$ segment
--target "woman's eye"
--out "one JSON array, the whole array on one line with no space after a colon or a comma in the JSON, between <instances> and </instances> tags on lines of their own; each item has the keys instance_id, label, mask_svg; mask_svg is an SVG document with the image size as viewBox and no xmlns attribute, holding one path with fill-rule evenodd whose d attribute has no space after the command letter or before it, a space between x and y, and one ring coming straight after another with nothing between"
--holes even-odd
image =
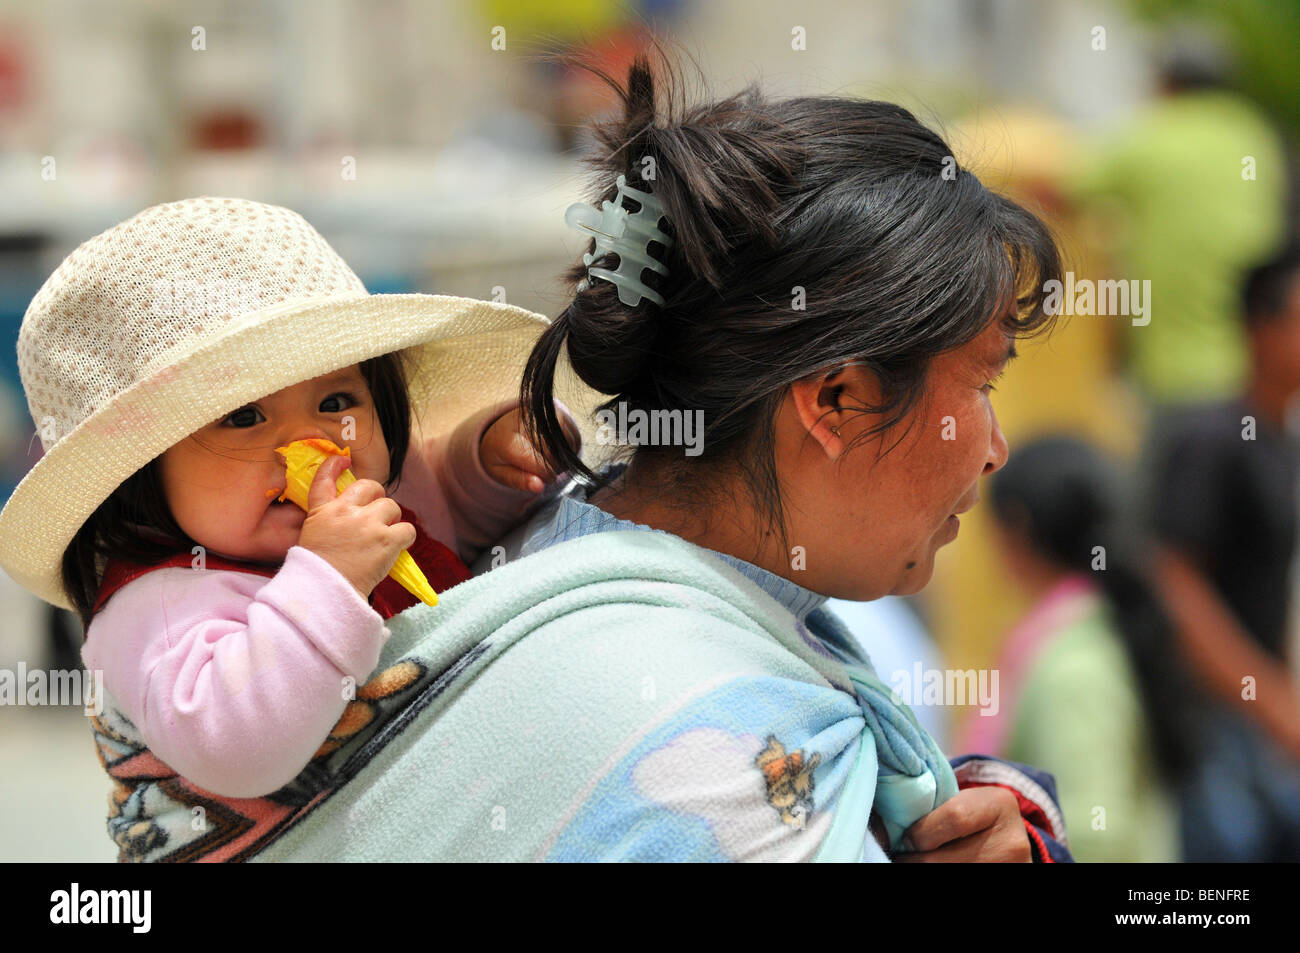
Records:
<instances>
[{"instance_id":1,"label":"woman's eye","mask_svg":"<svg viewBox=\"0 0 1300 953\"><path fill-rule=\"evenodd\" d=\"M329 396L322 401L320 408L322 412L339 412L351 406L356 406L359 402L351 393L343 392L339 392ZM337 399L346 402L347 406L332 407L328 406Z\"/></svg>"},{"instance_id":2,"label":"woman's eye","mask_svg":"<svg viewBox=\"0 0 1300 953\"><path fill-rule=\"evenodd\" d=\"M986 395L996 390L994 382L1000 379L1004 375L1000 374L985 384L981 389Z\"/></svg>"},{"instance_id":3,"label":"woman's eye","mask_svg":"<svg viewBox=\"0 0 1300 953\"><path fill-rule=\"evenodd\" d=\"M239 428L246 428L254 426L259 422L256 418L261 417L260 412L255 407L249 406L238 410L227 416L223 421L223 425Z\"/></svg>"}]
</instances>

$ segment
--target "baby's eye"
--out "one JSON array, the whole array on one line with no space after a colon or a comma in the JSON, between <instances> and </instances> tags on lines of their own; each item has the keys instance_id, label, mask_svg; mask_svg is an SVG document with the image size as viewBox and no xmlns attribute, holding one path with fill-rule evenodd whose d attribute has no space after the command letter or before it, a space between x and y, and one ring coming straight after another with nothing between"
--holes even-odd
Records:
<instances>
[{"instance_id":1,"label":"baby's eye","mask_svg":"<svg viewBox=\"0 0 1300 953\"><path fill-rule=\"evenodd\" d=\"M323 412L339 412L345 409L349 406L357 406L360 402L353 394L346 392L338 392L329 396L322 401L319 409ZM327 406L337 398L341 399L347 403L347 406L334 407Z\"/></svg>"},{"instance_id":2,"label":"baby's eye","mask_svg":"<svg viewBox=\"0 0 1300 953\"><path fill-rule=\"evenodd\" d=\"M262 415L256 407L250 405L234 411L222 421L222 425L238 428L246 428L254 426L259 422L256 418Z\"/></svg>"}]
</instances>

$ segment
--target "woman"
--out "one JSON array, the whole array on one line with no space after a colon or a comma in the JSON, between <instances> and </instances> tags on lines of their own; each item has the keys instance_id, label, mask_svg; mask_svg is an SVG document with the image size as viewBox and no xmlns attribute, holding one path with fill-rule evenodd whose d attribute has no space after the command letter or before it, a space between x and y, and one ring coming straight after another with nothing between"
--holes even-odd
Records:
<instances>
[{"instance_id":1,"label":"woman","mask_svg":"<svg viewBox=\"0 0 1300 953\"><path fill-rule=\"evenodd\" d=\"M582 290L537 343L524 374L523 397L535 440L557 469L570 469L593 484L543 510L488 557L492 570L446 593L434 616L418 607L395 617L382 665L413 663L416 700L377 713L375 734L342 754L337 775L344 783L263 859L354 859L431 856L471 859L644 859L1063 860L1052 799L1011 765L996 780L976 762L953 769L823 605L828 596L860 600L918 591L930 578L936 549L957 537L959 515L977 502L979 477L1002 467L1008 452L988 397L1018 338L1047 328L1041 286L1061 272L1057 249L1043 224L957 167L946 144L897 105L826 97L767 102L756 90L678 114L660 114L651 68L639 59L620 91L625 115L597 129L603 198L643 215L630 226L590 209L570 219L628 253L627 236L668 229L641 251L656 262L638 273L602 252L570 274ZM612 420L702 421L702 441L635 445L627 462L595 474L568 444L550 402L563 354L583 382L607 396Z\"/></svg>"}]
</instances>

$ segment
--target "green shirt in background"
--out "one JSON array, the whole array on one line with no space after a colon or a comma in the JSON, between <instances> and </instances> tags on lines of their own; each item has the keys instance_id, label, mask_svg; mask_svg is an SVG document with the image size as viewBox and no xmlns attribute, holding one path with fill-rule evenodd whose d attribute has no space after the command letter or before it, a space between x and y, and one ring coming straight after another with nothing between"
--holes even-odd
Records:
<instances>
[{"instance_id":1,"label":"green shirt in background","mask_svg":"<svg viewBox=\"0 0 1300 953\"><path fill-rule=\"evenodd\" d=\"M1070 850L1077 862L1178 862L1181 858L1177 805L1160 779L1142 699L1127 654L1099 596L1089 596L1092 606L1047 642L1029 670L1016 704L1006 758L1041 767L1054 775L1069 837Z\"/></svg>"},{"instance_id":2,"label":"green shirt in background","mask_svg":"<svg viewBox=\"0 0 1300 953\"><path fill-rule=\"evenodd\" d=\"M1241 389L1247 368L1245 337L1239 321L1239 284L1245 270L1269 255L1281 241L1285 217L1285 159L1278 135L1251 101L1227 91L1196 91L1161 98L1086 162L1073 179L1071 190L1081 202L1110 197L1122 207L1126 221L1116 248L1104 250L1111 263L1108 278L1150 281L1149 324L1135 325L1122 316L1073 318L1119 321L1125 326L1130 372L1148 397L1162 404L1229 396Z\"/></svg>"}]
</instances>

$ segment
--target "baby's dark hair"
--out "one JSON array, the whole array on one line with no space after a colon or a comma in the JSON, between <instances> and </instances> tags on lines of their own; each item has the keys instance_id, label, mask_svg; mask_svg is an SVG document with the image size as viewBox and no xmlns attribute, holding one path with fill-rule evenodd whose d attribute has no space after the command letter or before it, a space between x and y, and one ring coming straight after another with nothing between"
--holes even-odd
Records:
<instances>
[{"instance_id":1,"label":"baby's dark hair","mask_svg":"<svg viewBox=\"0 0 1300 953\"><path fill-rule=\"evenodd\" d=\"M565 352L578 378L610 398L601 409L704 412L703 452L691 459L679 447L641 446L629 451L633 470L667 491L659 496L707 506L711 480L724 467L742 477L759 511L786 536L774 456L774 415L790 385L840 362L862 361L881 381L882 405L851 409L881 414L881 421L854 440L861 443L903 421L922 396L930 359L973 340L997 318L1017 338L1047 330L1055 318L1044 311L1044 283L1061 275L1060 253L1048 228L1033 213L985 188L971 172L957 166L952 148L905 109L892 103L826 96L770 100L753 85L721 102L684 106L680 68L658 47L662 69L653 69L648 55L637 56L624 83L593 67L586 67L614 90L622 104L621 115L593 127L598 150L585 161L599 173L597 202L617 199L617 174L662 202L673 245L650 249L670 269L667 277L644 271L643 280L662 294L666 304L623 305L613 284L597 279L575 297L540 338L527 363L520 391L526 428L552 463L594 486L605 482L579 459L565 439L552 402L556 368ZM564 277L575 285L588 271L579 262Z\"/></svg>"},{"instance_id":2,"label":"baby's dark hair","mask_svg":"<svg viewBox=\"0 0 1300 953\"><path fill-rule=\"evenodd\" d=\"M160 561L197 545L177 524L167 503L160 471L160 457L156 457L120 485L84 523L63 553L61 570L62 582L85 631L90 625L106 558L112 557L145 564ZM411 414L404 362L399 351L360 362L359 369L369 388L389 452L389 474L384 486L390 490L397 485L409 445ZM151 538L142 531L147 530L167 537L166 541Z\"/></svg>"}]
</instances>

